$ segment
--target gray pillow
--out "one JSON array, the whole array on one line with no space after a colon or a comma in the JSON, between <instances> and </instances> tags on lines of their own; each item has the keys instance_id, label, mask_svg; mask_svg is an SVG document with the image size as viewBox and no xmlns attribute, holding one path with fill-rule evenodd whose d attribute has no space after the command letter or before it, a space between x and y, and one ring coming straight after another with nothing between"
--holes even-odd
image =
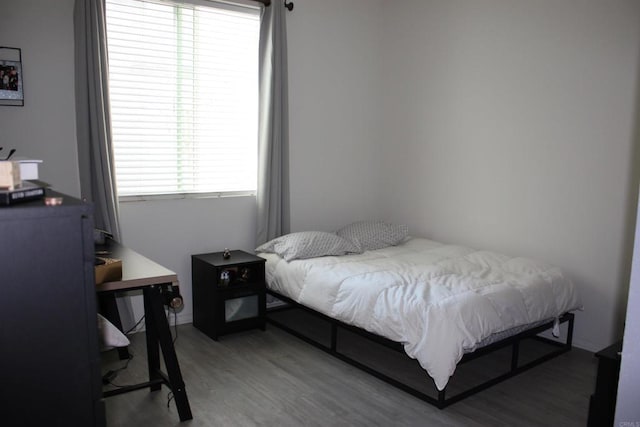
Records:
<instances>
[{"instance_id":1,"label":"gray pillow","mask_svg":"<svg viewBox=\"0 0 640 427\"><path fill-rule=\"evenodd\" d=\"M362 221L355 222L344 227L337 231L337 235L345 238L353 243L362 251L379 249L390 246L394 246L402 242L408 235L408 227L405 225L399 225L388 223L381 221Z\"/></svg>"},{"instance_id":2,"label":"gray pillow","mask_svg":"<svg viewBox=\"0 0 640 427\"><path fill-rule=\"evenodd\" d=\"M256 252L261 252L276 253L287 261L317 257L334 255L344 255L350 253L360 253L358 247L351 242L333 233L318 231L307 231L288 234L272 240L256 248Z\"/></svg>"}]
</instances>

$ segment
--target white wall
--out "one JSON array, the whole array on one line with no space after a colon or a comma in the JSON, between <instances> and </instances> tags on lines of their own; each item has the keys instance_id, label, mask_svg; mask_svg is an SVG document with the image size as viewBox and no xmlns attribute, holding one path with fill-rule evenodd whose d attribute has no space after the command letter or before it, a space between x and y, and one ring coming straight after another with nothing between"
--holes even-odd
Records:
<instances>
[{"instance_id":1,"label":"white wall","mask_svg":"<svg viewBox=\"0 0 640 427\"><path fill-rule=\"evenodd\" d=\"M4 5L0 14L0 45L21 48L23 65L25 106L21 107L0 106L0 144L4 149L0 154L3 159L9 148L16 148L16 155L44 160L39 170L41 179L51 184L55 189L74 196L79 196L80 188L78 170L75 119L75 89L73 77L74 46L73 25L73 0L21 0Z\"/></svg>"},{"instance_id":2,"label":"white wall","mask_svg":"<svg viewBox=\"0 0 640 427\"><path fill-rule=\"evenodd\" d=\"M628 280L636 196L637 150L632 150L640 43L639 4L632 0L529 1L525 0L386 0L296 0L294 12L288 13L293 229L334 229L354 219L376 217L406 222L413 232L442 240L541 258L564 267L581 287L586 311L577 317L576 344L595 351L619 337ZM0 146L16 145L22 154L43 158L42 177L63 192L79 195L73 88L73 0L20 0L0 14L1 44L23 48L26 107L0 107ZM190 319L190 254L227 248L252 249L255 229L255 201L251 198L182 200L122 204L123 242L177 272L188 303L181 315L181 322Z\"/></svg>"},{"instance_id":3,"label":"white wall","mask_svg":"<svg viewBox=\"0 0 640 427\"><path fill-rule=\"evenodd\" d=\"M384 86L386 153L388 163L384 198L394 219L408 223L412 232L441 240L539 258L563 267L580 287L585 311L577 316L575 344L596 351L620 336L629 270L630 242L626 235L632 232L633 217L638 161L633 149L640 45L640 2L628 0L604 1L507 0L455 1L404 0L384 3L384 75L389 77Z\"/></svg>"},{"instance_id":4,"label":"white wall","mask_svg":"<svg viewBox=\"0 0 640 427\"><path fill-rule=\"evenodd\" d=\"M379 215L381 202L378 186L382 170L382 158L378 148L381 141L379 131L381 83L380 50L380 0L296 0L294 10L287 14L290 104L291 188L292 230L334 230L356 219L363 219Z\"/></svg>"}]
</instances>

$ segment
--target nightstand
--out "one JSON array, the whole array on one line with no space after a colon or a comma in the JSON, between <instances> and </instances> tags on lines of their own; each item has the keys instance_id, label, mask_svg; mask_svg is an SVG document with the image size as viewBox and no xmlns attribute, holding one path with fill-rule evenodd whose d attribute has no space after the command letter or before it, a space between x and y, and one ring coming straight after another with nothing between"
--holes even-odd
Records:
<instances>
[{"instance_id":1,"label":"nightstand","mask_svg":"<svg viewBox=\"0 0 640 427\"><path fill-rule=\"evenodd\" d=\"M193 306L193 325L216 341L220 335L256 328L265 329L265 306L266 290L264 265L266 259L238 250L230 251L230 257L225 259L222 252L192 255L192 284Z\"/></svg>"}]
</instances>

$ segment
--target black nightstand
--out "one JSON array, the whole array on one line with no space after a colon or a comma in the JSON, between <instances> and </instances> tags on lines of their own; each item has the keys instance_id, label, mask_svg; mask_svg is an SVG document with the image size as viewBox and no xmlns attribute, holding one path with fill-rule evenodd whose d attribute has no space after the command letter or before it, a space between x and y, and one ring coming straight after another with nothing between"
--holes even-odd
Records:
<instances>
[{"instance_id":1,"label":"black nightstand","mask_svg":"<svg viewBox=\"0 0 640 427\"><path fill-rule=\"evenodd\" d=\"M265 329L265 306L266 290L264 266L266 259L238 250L233 250L228 259L223 259L223 252L192 255L192 272L193 322L194 326L216 341L220 335L256 328Z\"/></svg>"}]
</instances>

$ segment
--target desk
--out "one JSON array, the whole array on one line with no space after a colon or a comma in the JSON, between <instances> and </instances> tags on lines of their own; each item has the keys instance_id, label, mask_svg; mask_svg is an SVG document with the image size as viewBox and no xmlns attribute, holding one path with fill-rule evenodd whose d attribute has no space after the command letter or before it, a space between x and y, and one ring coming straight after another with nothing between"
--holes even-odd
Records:
<instances>
[{"instance_id":1,"label":"desk","mask_svg":"<svg viewBox=\"0 0 640 427\"><path fill-rule=\"evenodd\" d=\"M164 301L163 294L170 291L169 287L178 285L177 275L171 271L128 248L112 240L107 240L104 246L96 246L96 251L109 251L108 257L122 259L122 276L121 280L102 283L96 287L98 293L134 290L142 289L143 293L145 318L149 381L142 383L104 392L102 396L107 397L149 387L153 391L158 391L164 383L172 390L175 399L180 421L193 419L178 361L173 344L169 326L164 309ZM167 372L166 376L160 369L160 350L161 348Z\"/></svg>"}]
</instances>

